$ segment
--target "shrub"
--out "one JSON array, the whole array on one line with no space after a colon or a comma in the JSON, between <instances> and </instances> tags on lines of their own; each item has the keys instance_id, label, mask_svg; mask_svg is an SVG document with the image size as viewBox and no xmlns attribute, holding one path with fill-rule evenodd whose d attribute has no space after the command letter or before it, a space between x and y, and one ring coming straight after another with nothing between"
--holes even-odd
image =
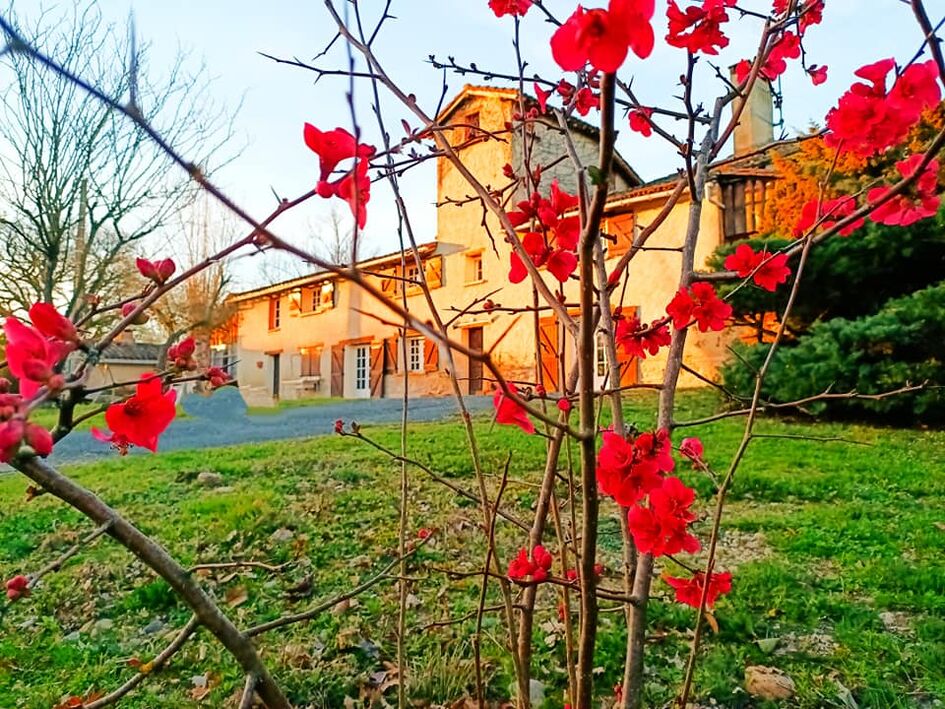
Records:
<instances>
[{"instance_id":1,"label":"shrub","mask_svg":"<svg viewBox=\"0 0 945 709\"><path fill-rule=\"evenodd\" d=\"M945 400L939 387L945 386L945 368L942 345L945 340L945 280L904 297L889 300L877 313L854 319L837 318L814 324L807 335L794 343L785 343L775 354L762 391L765 400L784 403L819 394L827 390L838 393L853 391L863 394L879 394L911 384L929 383L925 389L911 394L878 399L837 399L817 402L809 407L814 413L848 417L883 419L887 421L945 423ZM754 386L754 374L765 358L769 345L738 346L737 355L723 369L724 384L740 395L750 396Z\"/></svg>"}]
</instances>

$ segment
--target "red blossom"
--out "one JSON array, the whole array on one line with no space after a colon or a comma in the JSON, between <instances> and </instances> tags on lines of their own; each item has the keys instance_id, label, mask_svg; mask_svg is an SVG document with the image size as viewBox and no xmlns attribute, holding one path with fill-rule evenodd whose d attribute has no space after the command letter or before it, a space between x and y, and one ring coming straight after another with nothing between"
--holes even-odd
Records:
<instances>
[{"instance_id":1,"label":"red blossom","mask_svg":"<svg viewBox=\"0 0 945 709\"><path fill-rule=\"evenodd\" d=\"M644 326L636 316L629 318L621 318L617 321L615 335L617 344L628 358L636 357L640 359L645 359L647 355L654 356L658 353L660 347L669 345L671 341L671 335L666 322L659 320L655 320L648 326Z\"/></svg>"},{"instance_id":2,"label":"red blossom","mask_svg":"<svg viewBox=\"0 0 945 709\"><path fill-rule=\"evenodd\" d=\"M700 439L695 437L689 437L682 440L679 450L681 454L693 461L694 463L701 462L704 454L704 447Z\"/></svg>"},{"instance_id":3,"label":"red blossom","mask_svg":"<svg viewBox=\"0 0 945 709\"><path fill-rule=\"evenodd\" d=\"M582 116L587 116L591 109L599 109L600 105L600 96L587 87L582 87L577 93L575 100L575 110Z\"/></svg>"},{"instance_id":4,"label":"red blossom","mask_svg":"<svg viewBox=\"0 0 945 709\"><path fill-rule=\"evenodd\" d=\"M547 112L547 102L552 93L552 90L544 90L536 81L533 86L539 105L542 114ZM514 175L506 175L511 177Z\"/></svg>"},{"instance_id":5,"label":"red blossom","mask_svg":"<svg viewBox=\"0 0 945 709\"><path fill-rule=\"evenodd\" d=\"M819 66L815 65L808 68L808 73L814 86L818 86L826 82L828 68L825 64Z\"/></svg>"},{"instance_id":6,"label":"red blossom","mask_svg":"<svg viewBox=\"0 0 945 709\"><path fill-rule=\"evenodd\" d=\"M196 348L196 343L194 337L190 336L172 346L167 350L167 359L170 364L180 370L192 370L196 368L196 363L193 358Z\"/></svg>"},{"instance_id":7,"label":"red blossom","mask_svg":"<svg viewBox=\"0 0 945 709\"><path fill-rule=\"evenodd\" d=\"M334 423L334 432L337 434L344 434L344 429L345 423L343 419L337 419Z\"/></svg>"},{"instance_id":8,"label":"red blossom","mask_svg":"<svg viewBox=\"0 0 945 709\"><path fill-rule=\"evenodd\" d=\"M417 533L418 539L424 540L430 537L433 533L430 529L426 528L420 528Z\"/></svg>"},{"instance_id":9,"label":"red blossom","mask_svg":"<svg viewBox=\"0 0 945 709\"><path fill-rule=\"evenodd\" d=\"M136 258L136 267L141 275L159 285L163 284L172 276L176 269L176 264L171 258L152 261L144 258Z\"/></svg>"},{"instance_id":10,"label":"red blossom","mask_svg":"<svg viewBox=\"0 0 945 709\"><path fill-rule=\"evenodd\" d=\"M663 484L662 473L671 471L674 466L668 434L664 431L643 434L632 440L611 431L605 431L602 435L602 446L598 454L596 474L600 490L613 498L620 506L629 507Z\"/></svg>"},{"instance_id":11,"label":"red blossom","mask_svg":"<svg viewBox=\"0 0 945 709\"><path fill-rule=\"evenodd\" d=\"M355 137L345 129L340 127L329 131L322 131L311 124L305 122L303 132L304 140L307 146L319 156L320 166L320 173L317 187L320 197L329 198L335 194L335 186L329 183L329 178L339 163L344 160L357 157L366 158L373 154L373 147L365 145L359 145Z\"/></svg>"},{"instance_id":12,"label":"red blossom","mask_svg":"<svg viewBox=\"0 0 945 709\"><path fill-rule=\"evenodd\" d=\"M7 340L6 349L7 366L11 374L19 380L19 392L26 399L32 398L41 386L45 385L52 389L59 389L64 382L63 377L55 373L54 368L70 352L71 346L61 341L47 338L37 329L25 324L13 316L5 319L4 332Z\"/></svg>"},{"instance_id":13,"label":"red blossom","mask_svg":"<svg viewBox=\"0 0 945 709\"><path fill-rule=\"evenodd\" d=\"M67 318L59 313L53 305L48 303L36 303L29 310L29 316L32 323L37 330L47 338L56 339L66 342L78 342L78 335L75 325Z\"/></svg>"},{"instance_id":14,"label":"red blossom","mask_svg":"<svg viewBox=\"0 0 945 709\"><path fill-rule=\"evenodd\" d=\"M572 410L573 406L571 401L567 398L560 398L556 403L557 408L562 412L566 414Z\"/></svg>"},{"instance_id":15,"label":"red blossom","mask_svg":"<svg viewBox=\"0 0 945 709\"><path fill-rule=\"evenodd\" d=\"M576 568L567 569L565 576L568 581L576 581L578 578L578 573ZM595 563L593 567L595 578L599 579L602 575L604 570L603 564L599 563Z\"/></svg>"},{"instance_id":16,"label":"red blossom","mask_svg":"<svg viewBox=\"0 0 945 709\"><path fill-rule=\"evenodd\" d=\"M366 208L370 198L370 190L371 182L367 172L369 164L367 159L361 159L357 163L355 168L337 184L337 196L344 200L348 203L353 215L356 219L359 228L364 228L366 224Z\"/></svg>"},{"instance_id":17,"label":"red blossom","mask_svg":"<svg viewBox=\"0 0 945 709\"><path fill-rule=\"evenodd\" d=\"M623 63L630 49L641 59L649 56L654 46L654 35L650 21L654 12L654 0L611 0L607 9L585 10L580 4L567 21L556 30L551 40L552 55L560 67L566 71L582 70L587 62L599 71L607 73L615 72Z\"/></svg>"},{"instance_id":18,"label":"red blossom","mask_svg":"<svg viewBox=\"0 0 945 709\"><path fill-rule=\"evenodd\" d=\"M508 576L511 580L540 583L547 580L553 561L551 554L541 545L537 545L533 548L530 557L526 548L522 548L517 557L510 561L508 568Z\"/></svg>"},{"instance_id":19,"label":"red blossom","mask_svg":"<svg viewBox=\"0 0 945 709\"><path fill-rule=\"evenodd\" d=\"M869 216L872 221L891 226L908 226L923 219L934 216L937 212L941 202L938 192L938 173L939 165L937 160L932 159L912 186L913 195L899 194L873 210ZM924 158L923 154L916 154L896 163L897 169L903 178L911 177L915 174ZM869 191L867 197L870 202L875 202L886 196L890 191L890 187L876 187Z\"/></svg>"},{"instance_id":20,"label":"red blossom","mask_svg":"<svg viewBox=\"0 0 945 709\"><path fill-rule=\"evenodd\" d=\"M806 203L802 210L801 217L793 229L793 236L798 237L805 235L818 222L821 229L826 230L831 229L839 220L852 214L856 209L856 200L851 196L844 196L827 201L822 204L816 199ZM843 228L838 232L840 236L848 236L865 224L864 218L859 218Z\"/></svg>"},{"instance_id":21,"label":"red blossom","mask_svg":"<svg viewBox=\"0 0 945 709\"><path fill-rule=\"evenodd\" d=\"M13 577L6 582L6 595L10 601L15 601L22 597L30 597L29 579L23 575L18 575Z\"/></svg>"},{"instance_id":22,"label":"red blossom","mask_svg":"<svg viewBox=\"0 0 945 709\"><path fill-rule=\"evenodd\" d=\"M750 275L759 287L772 292L776 290L778 285L786 282L792 271L785 265L788 258L786 254L770 254L766 249L756 253L748 244L740 244L735 252L727 257L724 263L726 268L737 272L739 278L746 278Z\"/></svg>"},{"instance_id":23,"label":"red blossom","mask_svg":"<svg viewBox=\"0 0 945 709\"><path fill-rule=\"evenodd\" d=\"M562 283L566 282L575 271L578 263L577 256L574 252L563 249L556 249L548 256L547 265L549 271L556 279Z\"/></svg>"},{"instance_id":24,"label":"red blossom","mask_svg":"<svg viewBox=\"0 0 945 709\"><path fill-rule=\"evenodd\" d=\"M114 447L124 454L131 445L143 447L156 453L159 437L170 424L176 414L176 393L172 390L164 391L162 379L149 373L142 376L137 386L135 395L123 402L109 406L105 414L105 421L112 432L110 436L94 428L92 432L97 439L111 443Z\"/></svg>"},{"instance_id":25,"label":"red blossom","mask_svg":"<svg viewBox=\"0 0 945 709\"><path fill-rule=\"evenodd\" d=\"M496 413L495 420L498 424L516 425L526 433L531 434L535 432L534 425L528 417L526 409L511 398L501 389L496 389L493 398L493 402ZM509 384L510 393L518 394L518 390L513 384Z\"/></svg>"},{"instance_id":26,"label":"red blossom","mask_svg":"<svg viewBox=\"0 0 945 709\"><path fill-rule=\"evenodd\" d=\"M45 428L37 424L31 423L27 423L25 428L24 437L25 442L32 448L36 455L43 457L50 455L53 449L54 442L51 433Z\"/></svg>"},{"instance_id":27,"label":"red blossom","mask_svg":"<svg viewBox=\"0 0 945 709\"><path fill-rule=\"evenodd\" d=\"M121 310L122 318L126 318L136 311L140 304L136 302L128 302L122 305ZM135 325L142 325L148 322L150 318L146 311L141 311L131 320L130 324Z\"/></svg>"},{"instance_id":28,"label":"red blossom","mask_svg":"<svg viewBox=\"0 0 945 709\"><path fill-rule=\"evenodd\" d=\"M700 608L705 587L705 574L697 571L692 578L680 578L664 576L666 583L675 589L675 596L677 601L695 608ZM719 596L727 594L731 591L732 584L731 582L732 576L730 572L711 573L706 599L706 608L712 608Z\"/></svg>"},{"instance_id":29,"label":"red blossom","mask_svg":"<svg viewBox=\"0 0 945 709\"><path fill-rule=\"evenodd\" d=\"M683 329L694 319L698 328L702 332L723 330L725 326L725 321L732 316L732 307L720 299L711 285L705 282L695 282L689 289L681 288L667 307L667 313L671 316L675 329Z\"/></svg>"},{"instance_id":30,"label":"red blossom","mask_svg":"<svg viewBox=\"0 0 945 709\"><path fill-rule=\"evenodd\" d=\"M639 133L645 137L652 135L652 125L651 118L653 111L651 108L641 107L630 111L628 115L629 125L632 130Z\"/></svg>"},{"instance_id":31,"label":"red blossom","mask_svg":"<svg viewBox=\"0 0 945 709\"><path fill-rule=\"evenodd\" d=\"M497 18L505 15L524 16L530 8L532 4L532 0L489 0L489 6Z\"/></svg>"},{"instance_id":32,"label":"red blossom","mask_svg":"<svg viewBox=\"0 0 945 709\"><path fill-rule=\"evenodd\" d=\"M739 84L743 84L748 78L750 74L752 66L752 62L746 59L743 59L736 64L734 72L735 71L736 82Z\"/></svg>"},{"instance_id":33,"label":"red blossom","mask_svg":"<svg viewBox=\"0 0 945 709\"><path fill-rule=\"evenodd\" d=\"M889 72L895 69L895 61L890 58L860 68L855 75L869 83L857 82L840 98L837 106L828 112L826 120L828 131L825 137L825 144L864 157L870 157L902 141L925 110L937 104L941 99L941 89L938 82L938 73L933 60L912 65L903 71L887 95L886 82Z\"/></svg>"},{"instance_id":34,"label":"red blossom","mask_svg":"<svg viewBox=\"0 0 945 709\"><path fill-rule=\"evenodd\" d=\"M734 6L736 0L703 0L701 7L691 5L682 11L674 0L668 0L667 17L669 21L669 31L666 37L667 43L675 47L682 48L693 54L700 52L710 55L716 55L719 49L728 46L729 40L722 32L721 25L729 19L726 8Z\"/></svg>"},{"instance_id":35,"label":"red blossom","mask_svg":"<svg viewBox=\"0 0 945 709\"><path fill-rule=\"evenodd\" d=\"M657 556L682 552L695 553L701 548L698 539L688 532L688 526L697 516L689 510L695 498L695 491L685 486L678 478L668 477L663 480L662 485L649 493L649 503L647 507L636 505L628 511L628 525L636 546L641 553L647 553Z\"/></svg>"},{"instance_id":36,"label":"red blossom","mask_svg":"<svg viewBox=\"0 0 945 709\"><path fill-rule=\"evenodd\" d=\"M773 45L766 61L759 72L762 76L771 82L786 71L788 59L795 59L801 56L800 37L792 32L784 32Z\"/></svg>"}]
</instances>

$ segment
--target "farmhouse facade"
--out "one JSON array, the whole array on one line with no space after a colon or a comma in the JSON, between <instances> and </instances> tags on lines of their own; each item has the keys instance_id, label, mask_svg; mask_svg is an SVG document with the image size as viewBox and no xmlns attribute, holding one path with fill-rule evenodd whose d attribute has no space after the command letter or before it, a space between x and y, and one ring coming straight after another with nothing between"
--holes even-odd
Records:
<instances>
[{"instance_id":1,"label":"farmhouse facade","mask_svg":"<svg viewBox=\"0 0 945 709\"><path fill-rule=\"evenodd\" d=\"M237 314L231 333L213 345L216 364L232 364L243 395L252 406L303 397L399 397L408 385L412 396L448 395L450 386L445 357L436 343L415 332L406 332L406 344L382 305L351 283L330 273L319 273L231 295ZM509 283L509 252L496 219L468 198L470 187L448 159L437 158L437 232L435 240L418 246L418 255L395 253L363 261L359 265L385 294L405 298L410 311L425 321L431 318L427 302L418 282L420 262L434 303L449 327L450 336L474 350L488 350L506 379L543 384L549 392L559 389L559 360L574 362L562 328L549 310L541 310L537 324L533 315L504 311L534 303L530 281ZM486 139L486 133L500 132L522 106L517 91L467 85L440 114L440 121L453 126L453 142L467 168L490 190L509 183L502 167L510 163L519 174L525 147L517 136L502 140ZM695 258L698 269L722 241L752 234L760 217L766 182L774 176L752 157L736 158L716 165L707 190ZM681 242L688 218L688 196L684 196L631 263L621 306L645 322L662 316L678 281ZM607 235L606 255L611 267L629 247L636 232L655 218L675 186L675 176L646 185L618 155L602 228ZM543 171L542 186L556 179L565 191L576 192L576 180L561 132L554 123L537 123L529 147L532 164L551 165ZM752 96L736 138L736 153L758 155L756 148L771 140L770 95ZM707 376L713 376L723 359L730 333L692 333L686 364ZM480 363L455 353L456 374L468 394L488 393L493 388ZM621 383L654 382L662 375L664 353L653 358L625 363ZM575 151L587 165L596 162L597 136L594 128L575 120L570 130ZM577 303L577 283L565 283L566 303ZM598 352L598 375L603 385L605 373L603 354ZM682 384L695 385L700 382L688 373ZM558 283L542 269L549 285ZM496 307L481 307L489 299Z\"/></svg>"}]
</instances>

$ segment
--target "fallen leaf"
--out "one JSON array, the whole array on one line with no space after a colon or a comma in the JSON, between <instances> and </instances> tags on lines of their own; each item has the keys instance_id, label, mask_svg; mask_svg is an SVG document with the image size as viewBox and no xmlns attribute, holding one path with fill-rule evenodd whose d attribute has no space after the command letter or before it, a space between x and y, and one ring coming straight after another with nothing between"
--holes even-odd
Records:
<instances>
[{"instance_id":1,"label":"fallen leaf","mask_svg":"<svg viewBox=\"0 0 945 709\"><path fill-rule=\"evenodd\" d=\"M225 594L225 602L229 607L234 608L245 603L248 599L248 592L245 586L238 586L230 587Z\"/></svg>"}]
</instances>

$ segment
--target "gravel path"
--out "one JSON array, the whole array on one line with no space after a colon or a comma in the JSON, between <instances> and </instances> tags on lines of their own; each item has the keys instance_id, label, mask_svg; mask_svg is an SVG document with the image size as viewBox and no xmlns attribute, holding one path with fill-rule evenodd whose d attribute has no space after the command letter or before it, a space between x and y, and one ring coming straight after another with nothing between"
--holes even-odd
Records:
<instances>
[{"instance_id":1,"label":"gravel path","mask_svg":"<svg viewBox=\"0 0 945 709\"><path fill-rule=\"evenodd\" d=\"M218 447L238 444L332 434L335 420L356 421L363 424L398 423L401 418L402 401L398 399L353 400L286 409L277 412L246 416L243 400L213 402L195 397L186 397L182 404L191 417L175 420L160 439L160 451ZM57 444L50 461L56 464L82 462L115 456L109 446L94 439L88 431L76 431ZM457 414L458 410L453 397L417 398L410 402L409 420L413 422L438 421ZM465 399L471 412L479 412L491 409L491 398L480 396Z\"/></svg>"}]
</instances>

